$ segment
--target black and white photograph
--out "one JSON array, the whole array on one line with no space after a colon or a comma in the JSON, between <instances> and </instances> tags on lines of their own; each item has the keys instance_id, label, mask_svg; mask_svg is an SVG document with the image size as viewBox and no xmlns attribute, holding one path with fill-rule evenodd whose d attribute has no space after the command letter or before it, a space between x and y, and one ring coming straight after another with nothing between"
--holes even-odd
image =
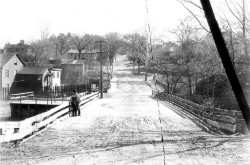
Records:
<instances>
[{"instance_id":1,"label":"black and white photograph","mask_svg":"<svg viewBox=\"0 0 250 165\"><path fill-rule=\"evenodd\" d=\"M0 0L0 151L0 165L6 165L250 165L250 0Z\"/></svg>"}]
</instances>

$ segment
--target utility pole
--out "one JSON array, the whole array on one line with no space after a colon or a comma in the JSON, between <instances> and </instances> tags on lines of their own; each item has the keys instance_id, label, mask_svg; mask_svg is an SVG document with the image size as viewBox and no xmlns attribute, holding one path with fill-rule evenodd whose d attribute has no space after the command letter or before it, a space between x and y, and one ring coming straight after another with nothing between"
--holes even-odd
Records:
<instances>
[{"instance_id":1,"label":"utility pole","mask_svg":"<svg viewBox=\"0 0 250 165\"><path fill-rule=\"evenodd\" d=\"M212 34L223 65L225 69L227 76L232 87L232 89L236 98L244 119L248 128L249 132L250 130L250 111L246 98L244 94L238 78L234 69L233 65L231 61L230 56L223 38L217 21L216 20L211 4L209 0L200 0L206 18Z\"/></svg>"},{"instance_id":2,"label":"utility pole","mask_svg":"<svg viewBox=\"0 0 250 165\"><path fill-rule=\"evenodd\" d=\"M103 42L106 42L102 40L96 42L100 44L100 86L99 84L100 90L99 89L100 93L100 97L102 100L103 96L103 72L102 68L103 69L102 65L103 65L102 50L102 46Z\"/></svg>"}]
</instances>

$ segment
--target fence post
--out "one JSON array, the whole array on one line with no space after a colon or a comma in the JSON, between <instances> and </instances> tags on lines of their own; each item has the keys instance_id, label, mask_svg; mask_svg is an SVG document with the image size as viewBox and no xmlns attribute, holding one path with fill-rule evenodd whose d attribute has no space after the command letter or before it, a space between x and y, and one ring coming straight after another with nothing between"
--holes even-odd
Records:
<instances>
[{"instance_id":1,"label":"fence post","mask_svg":"<svg viewBox=\"0 0 250 165\"><path fill-rule=\"evenodd\" d=\"M7 87L7 94L6 98L8 98L10 93L10 87Z\"/></svg>"},{"instance_id":2,"label":"fence post","mask_svg":"<svg viewBox=\"0 0 250 165\"><path fill-rule=\"evenodd\" d=\"M69 101L69 117L71 112L70 109L71 105Z\"/></svg>"},{"instance_id":3,"label":"fence post","mask_svg":"<svg viewBox=\"0 0 250 165\"><path fill-rule=\"evenodd\" d=\"M54 96L53 99L54 97L54 102L56 102L57 92L57 87L55 86Z\"/></svg>"},{"instance_id":4,"label":"fence post","mask_svg":"<svg viewBox=\"0 0 250 165\"><path fill-rule=\"evenodd\" d=\"M7 90L8 89L4 88L4 97L3 95L4 99L6 99L6 96Z\"/></svg>"},{"instance_id":5,"label":"fence post","mask_svg":"<svg viewBox=\"0 0 250 165\"><path fill-rule=\"evenodd\" d=\"M5 88L3 88L2 96L4 100L5 98Z\"/></svg>"}]
</instances>

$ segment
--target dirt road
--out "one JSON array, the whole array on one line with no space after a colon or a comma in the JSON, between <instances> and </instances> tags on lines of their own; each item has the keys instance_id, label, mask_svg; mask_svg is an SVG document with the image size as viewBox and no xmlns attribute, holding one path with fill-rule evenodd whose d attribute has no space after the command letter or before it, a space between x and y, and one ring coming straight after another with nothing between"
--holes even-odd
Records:
<instances>
[{"instance_id":1,"label":"dirt road","mask_svg":"<svg viewBox=\"0 0 250 165\"><path fill-rule=\"evenodd\" d=\"M170 105L166 106L151 99L151 88L143 81L144 75L132 75L132 65L120 55L114 67L114 76L110 89L103 99L97 100L81 110L82 112L80 117L71 117L57 123L40 134L16 147L11 144L2 145L0 150L1 158L1 164L51 164L55 165L84 164L169 164L181 164L185 165L190 164L223 164L227 165L234 164L250 164L250 137L241 135L231 136L207 133L186 117L177 113L178 109Z\"/></svg>"}]
</instances>

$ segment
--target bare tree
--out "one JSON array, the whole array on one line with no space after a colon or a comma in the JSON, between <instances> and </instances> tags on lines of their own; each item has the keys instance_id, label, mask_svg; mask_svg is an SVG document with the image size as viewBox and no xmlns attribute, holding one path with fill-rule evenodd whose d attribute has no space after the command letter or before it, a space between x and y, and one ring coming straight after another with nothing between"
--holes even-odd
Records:
<instances>
[{"instance_id":1,"label":"bare tree","mask_svg":"<svg viewBox=\"0 0 250 165\"><path fill-rule=\"evenodd\" d=\"M189 12L197 21L202 28L208 33L210 33L210 31L208 27L207 28L207 24L204 19L205 17L203 10L200 4L198 3L200 2L196 2L192 0L176 0L181 3L184 8L189 11ZM194 9L196 10L193 10Z\"/></svg>"},{"instance_id":2,"label":"bare tree","mask_svg":"<svg viewBox=\"0 0 250 165\"><path fill-rule=\"evenodd\" d=\"M87 49L90 45L92 40L91 36L88 34L84 34L86 35L73 35L71 41L74 46L78 51L78 59L80 59L80 56L83 50Z\"/></svg>"},{"instance_id":3,"label":"bare tree","mask_svg":"<svg viewBox=\"0 0 250 165\"><path fill-rule=\"evenodd\" d=\"M228 9L237 23L237 25L242 32L241 38L244 45L244 50L245 56L249 58L248 46L248 35L250 31L247 29L247 25L249 21L249 19L246 14L247 13L247 9L245 0L238 1L230 0L225 0L225 3Z\"/></svg>"},{"instance_id":4,"label":"bare tree","mask_svg":"<svg viewBox=\"0 0 250 165\"><path fill-rule=\"evenodd\" d=\"M39 40L32 42L30 45L32 49L33 59L34 59L33 62L38 62L39 58L43 57L42 56L45 52L46 46L43 41Z\"/></svg>"},{"instance_id":5,"label":"bare tree","mask_svg":"<svg viewBox=\"0 0 250 165\"><path fill-rule=\"evenodd\" d=\"M112 32L113 33L109 33L105 35L105 38L107 42L106 45L108 55L108 59L110 64L110 67L111 65L113 70L113 62L116 54L121 45L121 38L118 33Z\"/></svg>"},{"instance_id":6,"label":"bare tree","mask_svg":"<svg viewBox=\"0 0 250 165\"><path fill-rule=\"evenodd\" d=\"M140 67L143 63L144 65L146 60L147 44L146 37L137 33L132 33L134 34L128 34L123 37L125 44L124 44L127 50L127 51L132 58L133 56L133 59L137 59L133 61L133 62L138 64L138 74L140 74Z\"/></svg>"},{"instance_id":7,"label":"bare tree","mask_svg":"<svg viewBox=\"0 0 250 165\"><path fill-rule=\"evenodd\" d=\"M228 9L229 14L226 15L222 12L217 12L217 14L216 15L220 17L223 26L226 25L230 28L227 28L233 31L231 32L239 37L240 37L244 46L244 51L245 57L249 57L249 49L248 51L249 43L248 39L249 29L248 31L249 18L246 16L250 15L245 13L248 13L248 9L245 0L224 0L226 8ZM205 21L205 18L203 10L200 4L200 2L192 0L178 0L183 6L184 8L188 10L191 14L197 21L203 29L209 32L207 25L204 21ZM239 36L239 31L241 31L241 33ZM220 14L223 13L224 15Z\"/></svg>"},{"instance_id":8,"label":"bare tree","mask_svg":"<svg viewBox=\"0 0 250 165\"><path fill-rule=\"evenodd\" d=\"M60 33L59 35L55 36L54 35L50 37L50 42L52 42L55 49L56 58L57 56L58 52L60 56L61 56L67 52L70 48L71 42L70 44L71 35L70 33L66 34Z\"/></svg>"}]
</instances>

